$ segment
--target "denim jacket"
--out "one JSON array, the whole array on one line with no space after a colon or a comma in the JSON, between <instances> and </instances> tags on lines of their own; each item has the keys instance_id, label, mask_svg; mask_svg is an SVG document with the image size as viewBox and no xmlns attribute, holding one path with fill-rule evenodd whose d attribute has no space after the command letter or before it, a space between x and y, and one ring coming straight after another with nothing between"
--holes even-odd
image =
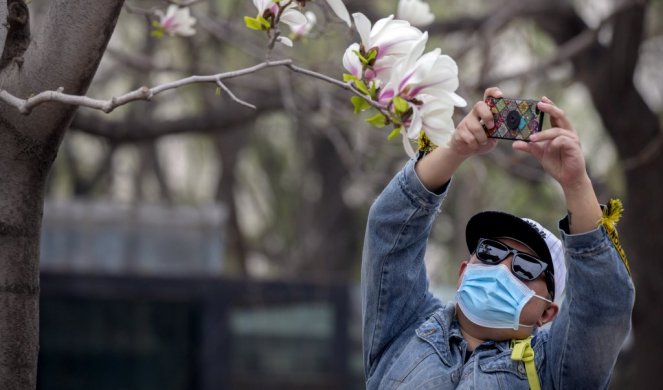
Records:
<instances>
[{"instance_id":1,"label":"denim jacket","mask_svg":"<svg viewBox=\"0 0 663 390\"><path fill-rule=\"evenodd\" d=\"M433 194L422 185L413 169L415 161L411 160L392 180L371 207L367 224L361 275L363 331L363 351L367 389L525 389L529 388L524 363L511 360L510 341L487 341L476 348L466 361L467 347L454 314L454 303L443 305L429 290L424 258L428 236L445 194ZM566 254L568 271L565 300L557 317L548 329L535 329L532 341L537 372L543 389L600 389L607 388L616 359L630 327L630 318L634 300L634 287L626 269L602 226L590 232L572 235L565 232L563 220L559 229Z\"/></svg>"}]
</instances>

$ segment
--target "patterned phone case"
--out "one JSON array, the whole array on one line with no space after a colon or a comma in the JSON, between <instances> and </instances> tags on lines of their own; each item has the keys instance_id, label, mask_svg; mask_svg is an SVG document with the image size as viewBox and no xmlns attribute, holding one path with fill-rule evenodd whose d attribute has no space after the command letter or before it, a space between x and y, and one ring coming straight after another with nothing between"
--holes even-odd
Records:
<instances>
[{"instance_id":1,"label":"patterned phone case","mask_svg":"<svg viewBox=\"0 0 663 390\"><path fill-rule=\"evenodd\" d=\"M489 97L485 101L493 114L495 124L492 129L487 130L489 138L495 138L515 140L527 140L531 134L541 131L542 127L544 113L537 108L538 101L534 100L521 99L497 98Z\"/></svg>"}]
</instances>

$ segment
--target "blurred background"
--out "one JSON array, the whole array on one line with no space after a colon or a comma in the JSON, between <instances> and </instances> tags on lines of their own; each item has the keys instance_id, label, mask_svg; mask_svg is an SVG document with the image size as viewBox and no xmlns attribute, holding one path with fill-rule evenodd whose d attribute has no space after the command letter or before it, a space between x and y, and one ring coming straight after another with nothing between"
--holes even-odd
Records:
<instances>
[{"instance_id":1,"label":"blurred background","mask_svg":"<svg viewBox=\"0 0 663 390\"><path fill-rule=\"evenodd\" d=\"M240 105L211 85L193 85L159 95L150 102L134 102L107 114L80 108L50 173L44 212L41 258L41 332L38 380L41 389L363 389L358 285L365 220L370 203L408 159L399 140L387 141L390 129L376 129L364 122L371 114L353 115L349 92L321 81L276 68L229 80L225 83L238 97L258 106L255 111ZM648 388L660 364L638 350L662 349L660 263L663 223L662 139L663 101L663 1L570 0L566 1L462 1L429 2L436 21L422 29L430 32L427 51L439 47L459 63L460 93L471 104L481 99L484 87L498 85L508 97L550 98L565 110L581 136L590 174L601 202L620 197L627 209L620 230L638 292L632 332L618 362L611 388ZM264 61L268 52L266 34L245 28L243 18L257 13L249 0L207 0L192 3L191 12L197 19L195 36L154 38L143 11L167 8L167 1L128 0L88 96L106 99L145 85L150 86L188 76L227 72ZM492 153L467 161L460 169L430 239L426 260L433 288L442 299L452 299L459 262L469 256L464 243L464 223L478 210L499 209L536 219L552 230L566 211L561 190L532 159L513 152L506 141ZM359 39L327 9L325 1L307 4L319 21L309 37L296 41L293 48L278 45L270 55L272 59L292 58L296 64L341 80L344 70L340 59L346 47ZM397 1L346 1L349 12L364 12L372 22L396 12ZM33 1L30 12L39 13L44 5ZM456 122L466 112L456 109Z\"/></svg>"}]
</instances>

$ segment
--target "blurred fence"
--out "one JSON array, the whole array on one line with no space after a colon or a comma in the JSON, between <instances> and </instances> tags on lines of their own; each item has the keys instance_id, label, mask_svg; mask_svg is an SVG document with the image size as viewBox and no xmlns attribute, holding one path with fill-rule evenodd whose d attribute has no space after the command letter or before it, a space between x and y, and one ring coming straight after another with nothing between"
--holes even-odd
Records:
<instances>
[{"instance_id":1,"label":"blurred fence","mask_svg":"<svg viewBox=\"0 0 663 390\"><path fill-rule=\"evenodd\" d=\"M121 276L93 276L43 273L41 278L40 349L38 376L38 389L156 389L343 389L362 388L361 374L353 368L349 327L351 320L348 286L273 282L245 282L217 279L193 278L182 279Z\"/></svg>"},{"instance_id":2,"label":"blurred fence","mask_svg":"<svg viewBox=\"0 0 663 390\"><path fill-rule=\"evenodd\" d=\"M348 285L305 282L231 280L223 277L223 257L225 210L218 205L201 208L79 202L47 203L44 210L41 251L40 346L38 377L38 389L68 390L301 389L344 389L363 388L357 307Z\"/></svg>"}]
</instances>

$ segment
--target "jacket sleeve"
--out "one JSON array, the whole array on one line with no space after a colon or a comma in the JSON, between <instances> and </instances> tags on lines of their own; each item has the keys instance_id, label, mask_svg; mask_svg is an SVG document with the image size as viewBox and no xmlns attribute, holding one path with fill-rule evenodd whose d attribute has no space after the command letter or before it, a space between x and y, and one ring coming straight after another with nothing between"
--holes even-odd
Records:
<instances>
[{"instance_id":1,"label":"jacket sleeve","mask_svg":"<svg viewBox=\"0 0 663 390\"><path fill-rule=\"evenodd\" d=\"M628 271L603 226L587 233L572 235L566 233L566 219L559 223L566 254L568 275L565 299L559 314L553 323L550 332L550 337L546 346L546 362L549 375L544 382L548 382L544 388L567 389L604 389L608 386L614 365L623 343L630 329L630 322L635 293L633 284Z\"/></svg>"},{"instance_id":2,"label":"jacket sleeve","mask_svg":"<svg viewBox=\"0 0 663 390\"><path fill-rule=\"evenodd\" d=\"M369 213L364 244L361 275L362 314L363 322L363 348L366 379L370 377L385 350L398 336L441 306L441 303L428 292L428 283L424 260L424 255L427 241L435 217L446 193L436 194L428 191L419 180L414 170L415 160L410 160L402 170L397 174L374 202Z\"/></svg>"}]
</instances>

